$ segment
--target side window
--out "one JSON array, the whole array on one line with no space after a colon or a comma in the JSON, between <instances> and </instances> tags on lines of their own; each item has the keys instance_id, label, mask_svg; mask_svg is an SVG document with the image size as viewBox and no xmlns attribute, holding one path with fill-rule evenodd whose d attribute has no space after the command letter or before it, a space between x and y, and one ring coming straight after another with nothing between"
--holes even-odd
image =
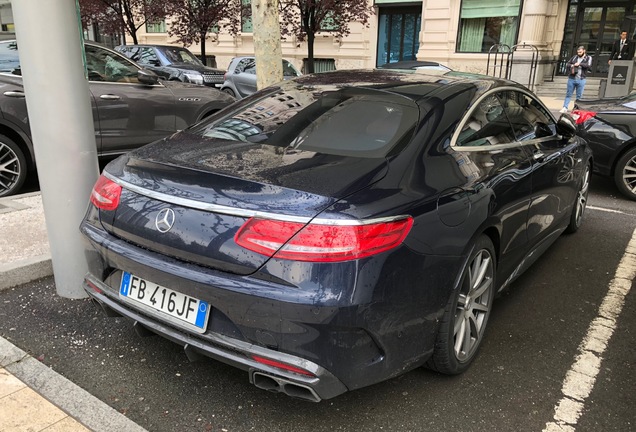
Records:
<instances>
[{"instance_id":1,"label":"side window","mask_svg":"<svg viewBox=\"0 0 636 432\"><path fill-rule=\"evenodd\" d=\"M124 82L125 83L138 83L137 75L138 71L137 67L123 56L116 54L107 50L92 46L86 46L86 60L89 78L89 81Z\"/></svg>"},{"instance_id":2,"label":"side window","mask_svg":"<svg viewBox=\"0 0 636 432\"><path fill-rule=\"evenodd\" d=\"M244 73L255 74L256 72L255 68L256 62L255 64L255 59L251 58L244 58L238 63L235 69L236 74L237 73Z\"/></svg>"},{"instance_id":3,"label":"side window","mask_svg":"<svg viewBox=\"0 0 636 432\"><path fill-rule=\"evenodd\" d=\"M141 64L146 65L159 66L160 64L159 59L156 54L153 48L147 47L139 48L139 53L137 62Z\"/></svg>"},{"instance_id":4,"label":"side window","mask_svg":"<svg viewBox=\"0 0 636 432\"><path fill-rule=\"evenodd\" d=\"M506 91L500 95L502 104L514 131L516 141L525 141L533 139L551 136L556 133L556 126L551 117L540 104L540 103L530 96L518 91Z\"/></svg>"},{"instance_id":5,"label":"side window","mask_svg":"<svg viewBox=\"0 0 636 432\"><path fill-rule=\"evenodd\" d=\"M514 141L514 135L513 130L507 118L500 100L498 96L493 94L482 100L478 105L473 108L458 137L456 144L458 146L485 146L510 143Z\"/></svg>"},{"instance_id":6,"label":"side window","mask_svg":"<svg viewBox=\"0 0 636 432\"><path fill-rule=\"evenodd\" d=\"M299 75L295 68L287 60L283 60L283 74L284 76L293 77L299 76Z\"/></svg>"}]
</instances>

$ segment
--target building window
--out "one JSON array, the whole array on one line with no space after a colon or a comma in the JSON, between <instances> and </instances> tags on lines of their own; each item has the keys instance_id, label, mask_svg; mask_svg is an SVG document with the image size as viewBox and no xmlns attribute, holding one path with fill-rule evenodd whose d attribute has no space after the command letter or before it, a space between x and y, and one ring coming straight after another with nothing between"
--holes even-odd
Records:
<instances>
[{"instance_id":1,"label":"building window","mask_svg":"<svg viewBox=\"0 0 636 432\"><path fill-rule=\"evenodd\" d=\"M332 12L329 12L325 18L323 20L320 25L320 31L325 32L334 31L337 27L334 21Z\"/></svg>"},{"instance_id":2,"label":"building window","mask_svg":"<svg viewBox=\"0 0 636 432\"><path fill-rule=\"evenodd\" d=\"M336 70L335 59L324 59L314 58L314 73L332 71ZM306 73L307 69L308 59L304 57L303 62L302 70ZM296 76L295 74L288 76Z\"/></svg>"},{"instance_id":3,"label":"building window","mask_svg":"<svg viewBox=\"0 0 636 432\"><path fill-rule=\"evenodd\" d=\"M417 53L419 48L419 34L421 26L421 15L422 9L420 5L417 7L381 7L379 13L378 45L377 50L376 67L389 63L410 60L416 60Z\"/></svg>"},{"instance_id":4,"label":"building window","mask_svg":"<svg viewBox=\"0 0 636 432\"><path fill-rule=\"evenodd\" d=\"M459 42L457 52L488 52L491 47L496 44L505 44L511 46L516 45L517 34L519 23L521 0L463 0L461 9Z\"/></svg>"},{"instance_id":5,"label":"building window","mask_svg":"<svg viewBox=\"0 0 636 432\"><path fill-rule=\"evenodd\" d=\"M165 19L157 22L147 22L146 25L146 32L149 33L166 33L166 24Z\"/></svg>"},{"instance_id":6,"label":"building window","mask_svg":"<svg viewBox=\"0 0 636 432\"><path fill-rule=\"evenodd\" d=\"M252 17L251 0L242 0L241 17L241 31L245 33L252 33L253 31Z\"/></svg>"}]
</instances>

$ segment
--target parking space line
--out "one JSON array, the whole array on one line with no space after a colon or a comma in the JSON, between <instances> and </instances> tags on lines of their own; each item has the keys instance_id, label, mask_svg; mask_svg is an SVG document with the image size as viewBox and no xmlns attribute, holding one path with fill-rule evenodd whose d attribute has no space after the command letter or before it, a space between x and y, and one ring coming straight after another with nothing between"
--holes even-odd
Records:
<instances>
[{"instance_id":1,"label":"parking space line","mask_svg":"<svg viewBox=\"0 0 636 432\"><path fill-rule=\"evenodd\" d=\"M633 281L636 277L636 230L635 230L616 271L615 275L610 283L608 292L599 308L598 314L589 327L586 335L579 346L575 361L566 375L562 388L563 397L554 407L554 421L548 422L542 432L574 432L578 421L584 408L585 401L589 396L593 388L601 366L602 356L616 327L617 321L625 302L625 298L630 291Z\"/></svg>"},{"instance_id":2,"label":"parking space line","mask_svg":"<svg viewBox=\"0 0 636 432\"><path fill-rule=\"evenodd\" d=\"M587 209L588 209L600 211L604 211L604 212L620 214L627 215L632 215L631 213L627 213L623 211L605 208L603 207L589 206L588 204Z\"/></svg>"}]
</instances>

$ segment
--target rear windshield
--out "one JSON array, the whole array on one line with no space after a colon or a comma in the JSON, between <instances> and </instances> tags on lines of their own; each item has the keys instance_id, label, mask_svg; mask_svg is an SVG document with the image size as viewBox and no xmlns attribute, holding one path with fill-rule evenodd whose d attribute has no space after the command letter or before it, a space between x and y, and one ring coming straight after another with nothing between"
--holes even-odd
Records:
<instances>
[{"instance_id":1,"label":"rear windshield","mask_svg":"<svg viewBox=\"0 0 636 432\"><path fill-rule=\"evenodd\" d=\"M221 115L194 127L191 132L210 138L233 141L264 144L335 155L375 158L385 157L396 145L411 135L418 120L418 108L414 102L402 96L377 90L351 88L334 91L317 92L315 88L302 88L289 86L284 90L258 94L236 105L237 109L224 111Z\"/></svg>"}]
</instances>

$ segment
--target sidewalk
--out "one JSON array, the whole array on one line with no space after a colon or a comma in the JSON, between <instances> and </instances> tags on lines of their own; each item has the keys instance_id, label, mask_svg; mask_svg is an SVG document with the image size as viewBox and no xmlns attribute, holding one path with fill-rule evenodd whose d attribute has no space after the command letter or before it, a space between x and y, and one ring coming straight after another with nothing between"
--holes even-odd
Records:
<instances>
[{"instance_id":1,"label":"sidewalk","mask_svg":"<svg viewBox=\"0 0 636 432\"><path fill-rule=\"evenodd\" d=\"M0 336L0 432L19 431L39 431L56 432L93 430L98 431L123 431L132 432L144 430L121 414L55 372ZM0 292L53 274L40 192L0 198ZM562 98L542 97L542 101L553 113L562 107Z\"/></svg>"},{"instance_id":2,"label":"sidewalk","mask_svg":"<svg viewBox=\"0 0 636 432\"><path fill-rule=\"evenodd\" d=\"M145 430L115 410L0 336L0 432L44 431L49 432L101 431L106 432L141 432ZM0 291L44 277L53 275L40 192L4 198L0 198Z\"/></svg>"}]
</instances>

